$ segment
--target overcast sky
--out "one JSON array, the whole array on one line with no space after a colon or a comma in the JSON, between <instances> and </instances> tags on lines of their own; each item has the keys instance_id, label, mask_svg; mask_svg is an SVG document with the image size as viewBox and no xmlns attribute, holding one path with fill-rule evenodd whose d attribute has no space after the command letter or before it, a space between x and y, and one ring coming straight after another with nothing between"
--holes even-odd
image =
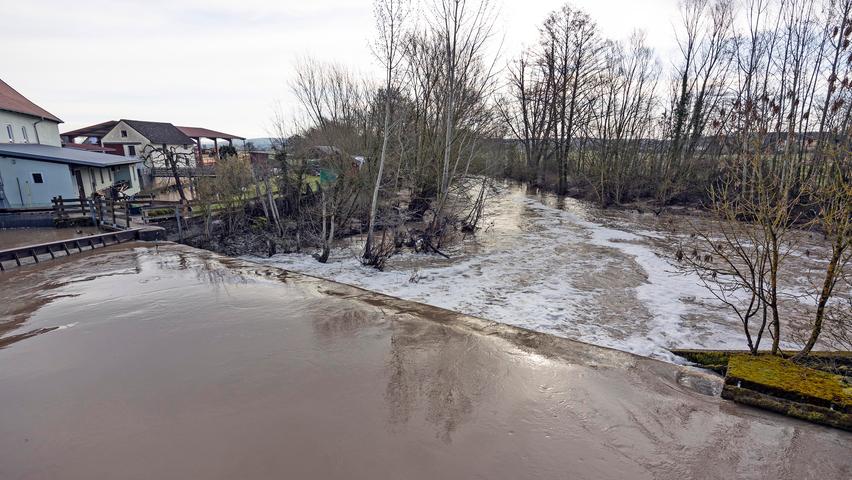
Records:
<instances>
[{"instance_id":1,"label":"overcast sky","mask_svg":"<svg viewBox=\"0 0 852 480\"><path fill-rule=\"evenodd\" d=\"M374 33L371 0L158 0L136 1L108 0L33 0L3 2L2 12L0 77L33 101L64 120L61 131L121 118L170 122L177 125L200 126L251 138L267 136L274 105L280 104L286 116L295 114L297 108L287 86L295 60L304 55L347 64L368 74L377 70L368 45ZM570 3L589 12L609 38L625 39L636 29L643 30L663 60L674 49L674 27L678 18L677 0L575 0ZM547 13L565 3L558 0L495 0L499 9L497 42L505 37L501 57L510 59L536 40L537 28ZM661 61L668 68L668 59Z\"/></svg>"}]
</instances>

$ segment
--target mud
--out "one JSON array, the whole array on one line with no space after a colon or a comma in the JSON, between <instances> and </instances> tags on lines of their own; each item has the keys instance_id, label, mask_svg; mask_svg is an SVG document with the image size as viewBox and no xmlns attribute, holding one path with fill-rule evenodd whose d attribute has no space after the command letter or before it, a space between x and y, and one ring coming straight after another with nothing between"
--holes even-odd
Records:
<instances>
[{"instance_id":1,"label":"mud","mask_svg":"<svg viewBox=\"0 0 852 480\"><path fill-rule=\"evenodd\" d=\"M709 394L721 388L721 379L691 369L492 322L181 246L125 244L0 274L0 338L6 340L0 352L0 478L52 479L319 478L557 478L634 479L769 478L773 479L848 478L852 472L852 434L736 405Z\"/></svg>"}]
</instances>

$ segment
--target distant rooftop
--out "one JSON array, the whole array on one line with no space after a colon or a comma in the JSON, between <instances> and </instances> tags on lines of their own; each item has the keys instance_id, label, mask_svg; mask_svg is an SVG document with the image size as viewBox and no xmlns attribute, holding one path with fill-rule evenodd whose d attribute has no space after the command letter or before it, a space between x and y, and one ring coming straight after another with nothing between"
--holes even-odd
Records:
<instances>
[{"instance_id":1,"label":"distant rooftop","mask_svg":"<svg viewBox=\"0 0 852 480\"><path fill-rule=\"evenodd\" d=\"M186 141L196 138L201 138L233 140L245 140L244 137L200 127L175 126L170 123L133 120L122 120L154 143L161 144L180 145L193 143ZM72 139L78 137L103 137L117 125L119 121L112 120L62 133L61 135Z\"/></svg>"},{"instance_id":2,"label":"distant rooftop","mask_svg":"<svg viewBox=\"0 0 852 480\"><path fill-rule=\"evenodd\" d=\"M0 144L0 156L5 156L25 159L46 161L58 163L72 164L96 167L105 167L137 163L138 159L72 148L65 148L47 145L33 144Z\"/></svg>"},{"instance_id":3,"label":"distant rooftop","mask_svg":"<svg viewBox=\"0 0 852 480\"><path fill-rule=\"evenodd\" d=\"M122 121L145 137L152 143L156 144L177 145L193 145L194 143L191 138L182 132L171 123L163 122L155 122L123 119Z\"/></svg>"},{"instance_id":4,"label":"distant rooftop","mask_svg":"<svg viewBox=\"0 0 852 480\"><path fill-rule=\"evenodd\" d=\"M111 150L98 144L86 143L68 143L63 145L64 148L68 148L82 150L98 152L107 152Z\"/></svg>"},{"instance_id":5,"label":"distant rooftop","mask_svg":"<svg viewBox=\"0 0 852 480\"><path fill-rule=\"evenodd\" d=\"M119 122L112 120L62 133L61 136L73 138L78 137L101 137L105 135Z\"/></svg>"},{"instance_id":6,"label":"distant rooftop","mask_svg":"<svg viewBox=\"0 0 852 480\"><path fill-rule=\"evenodd\" d=\"M208 129L199 127L195 127L177 126L176 128L189 137L194 138L202 138L234 140L234 139L241 140L245 140L245 138L238 136Z\"/></svg>"},{"instance_id":7,"label":"distant rooftop","mask_svg":"<svg viewBox=\"0 0 852 480\"><path fill-rule=\"evenodd\" d=\"M2 80L0 80L0 109L47 119L57 122L62 123L62 120L37 105L25 97Z\"/></svg>"}]
</instances>

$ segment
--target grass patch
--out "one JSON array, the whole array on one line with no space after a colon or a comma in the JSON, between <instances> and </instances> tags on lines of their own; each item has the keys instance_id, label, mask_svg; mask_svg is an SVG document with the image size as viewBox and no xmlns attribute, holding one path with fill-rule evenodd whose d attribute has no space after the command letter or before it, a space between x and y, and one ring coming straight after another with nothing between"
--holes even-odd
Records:
<instances>
[{"instance_id":1,"label":"grass patch","mask_svg":"<svg viewBox=\"0 0 852 480\"><path fill-rule=\"evenodd\" d=\"M164 208L148 209L146 212L147 215L151 217L167 216L168 215L174 216L175 209L172 207L168 207Z\"/></svg>"}]
</instances>

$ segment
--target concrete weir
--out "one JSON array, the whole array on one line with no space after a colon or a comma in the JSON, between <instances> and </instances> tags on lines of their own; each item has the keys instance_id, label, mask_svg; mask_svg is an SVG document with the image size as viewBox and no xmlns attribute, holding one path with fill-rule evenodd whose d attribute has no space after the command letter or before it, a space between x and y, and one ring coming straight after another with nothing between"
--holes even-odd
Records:
<instances>
[{"instance_id":1,"label":"concrete weir","mask_svg":"<svg viewBox=\"0 0 852 480\"><path fill-rule=\"evenodd\" d=\"M179 245L132 242L0 273L0 478L126 479L407 478L569 478L573 479L850 478L852 434L737 405L718 398L722 379L695 370L508 326Z\"/></svg>"}]
</instances>

